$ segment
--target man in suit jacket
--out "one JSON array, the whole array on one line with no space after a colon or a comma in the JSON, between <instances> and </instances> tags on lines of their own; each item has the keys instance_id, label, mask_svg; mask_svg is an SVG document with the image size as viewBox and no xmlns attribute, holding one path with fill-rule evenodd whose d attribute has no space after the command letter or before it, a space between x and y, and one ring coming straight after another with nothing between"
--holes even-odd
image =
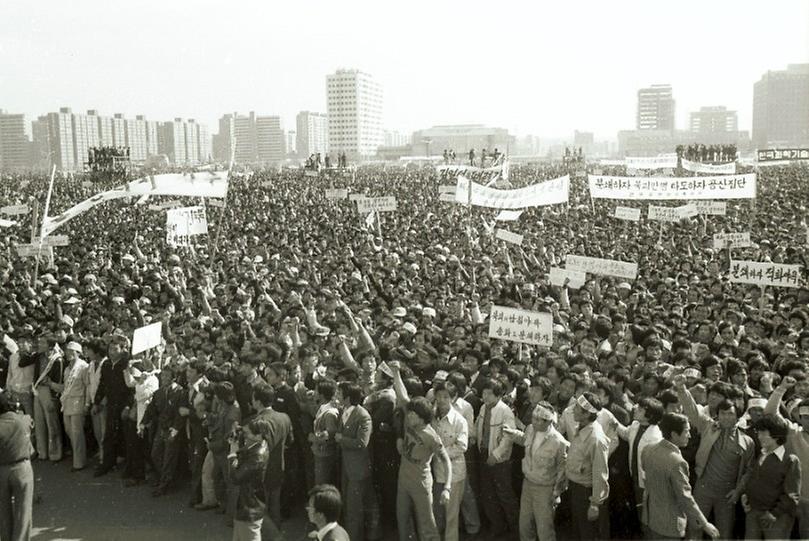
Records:
<instances>
[{"instance_id":1,"label":"man in suit jacket","mask_svg":"<svg viewBox=\"0 0 809 541\"><path fill-rule=\"evenodd\" d=\"M280 539L281 509L281 491L284 478L285 465L285 448L293 441L293 431L292 424L288 415L274 410L272 406L277 398L274 389L266 383L261 383L253 387L252 409L257 412L253 418L265 421L270 425L264 439L267 445L268 459L264 476L265 500L267 511L262 527L266 537L272 539Z\"/></svg>"},{"instance_id":2,"label":"man in suit jacket","mask_svg":"<svg viewBox=\"0 0 809 541\"><path fill-rule=\"evenodd\" d=\"M320 484L312 488L308 494L308 502L306 507L308 518L318 529L314 532L318 541L350 541L349 535L337 522L339 518L342 506L341 495L335 486L327 484Z\"/></svg>"},{"instance_id":3,"label":"man in suit jacket","mask_svg":"<svg viewBox=\"0 0 809 541\"><path fill-rule=\"evenodd\" d=\"M87 459L84 425L85 417L91 406L91 401L89 393L89 364L79 357L83 353L81 344L75 342L69 342L65 349L65 357L70 364L66 369L62 384L58 386L61 393L61 406L65 428L70 440L73 454L73 466L71 471L78 471L85 468Z\"/></svg>"},{"instance_id":4,"label":"man in suit jacket","mask_svg":"<svg viewBox=\"0 0 809 541\"><path fill-rule=\"evenodd\" d=\"M265 513L263 478L267 462L267 448L265 440L270 429L269 422L257 417L250 421L243 429L243 445L239 445L236 438L230 439L230 452L228 456L229 470L229 475L238 490L234 524L233 541L262 541L261 528Z\"/></svg>"},{"instance_id":5,"label":"man in suit jacket","mask_svg":"<svg viewBox=\"0 0 809 541\"><path fill-rule=\"evenodd\" d=\"M372 422L370 414L362 405L362 389L358 384L346 381L339 383L337 395L343 410L338 431L335 436L342 453L342 491L346 498L344 520L351 539L362 540L367 538L374 539L378 537L379 521L378 504L373 490L369 452L368 448L372 430Z\"/></svg>"},{"instance_id":6,"label":"man in suit jacket","mask_svg":"<svg viewBox=\"0 0 809 541\"><path fill-rule=\"evenodd\" d=\"M689 519L700 527L713 538L719 537L719 531L702 513L692 495L689 480L689 468L679 449L686 446L690 438L690 426L687 418L681 414L665 413L659 424L664 440L646 447L642 454L645 473L645 486L643 508L643 521L648 539L682 539L686 532L686 526Z\"/></svg>"}]
</instances>

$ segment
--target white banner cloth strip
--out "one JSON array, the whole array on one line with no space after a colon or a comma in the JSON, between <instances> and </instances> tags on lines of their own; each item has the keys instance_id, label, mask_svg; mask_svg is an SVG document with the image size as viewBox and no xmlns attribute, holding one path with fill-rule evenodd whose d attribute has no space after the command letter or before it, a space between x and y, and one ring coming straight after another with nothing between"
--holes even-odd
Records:
<instances>
[{"instance_id":1,"label":"white banner cloth strip","mask_svg":"<svg viewBox=\"0 0 809 541\"><path fill-rule=\"evenodd\" d=\"M708 215L726 215L727 211L727 202L725 201L697 200L690 203L695 205L699 214Z\"/></svg>"},{"instance_id":2,"label":"white banner cloth strip","mask_svg":"<svg viewBox=\"0 0 809 541\"><path fill-rule=\"evenodd\" d=\"M550 269L549 278L551 285L560 286L560 287L564 286L566 279L569 279L568 286L574 289L579 289L586 283L586 273L582 271L574 270L566 268L552 267Z\"/></svg>"},{"instance_id":3,"label":"white banner cloth strip","mask_svg":"<svg viewBox=\"0 0 809 541\"><path fill-rule=\"evenodd\" d=\"M728 246L729 241L731 248L740 248L753 246L750 237L750 232L730 232L726 233L724 232L715 234L713 238L713 245L715 249L722 249Z\"/></svg>"},{"instance_id":4,"label":"white banner cloth strip","mask_svg":"<svg viewBox=\"0 0 809 541\"><path fill-rule=\"evenodd\" d=\"M637 276L638 267L637 263L583 256L568 254L565 259L566 269L575 270L600 275L607 275L634 280Z\"/></svg>"},{"instance_id":5,"label":"white banner cloth strip","mask_svg":"<svg viewBox=\"0 0 809 541\"><path fill-rule=\"evenodd\" d=\"M698 215L697 207L693 203L678 207L666 207L650 205L648 209L648 219L651 220L669 222L678 222L683 219L692 217Z\"/></svg>"},{"instance_id":6,"label":"white banner cloth strip","mask_svg":"<svg viewBox=\"0 0 809 541\"><path fill-rule=\"evenodd\" d=\"M46 236L77 216L103 202L128 197L148 195L179 196L220 198L226 198L228 186L228 172L207 172L191 174L165 174L142 178L115 189L100 193L82 202L54 217L44 217L42 227L42 234Z\"/></svg>"},{"instance_id":7,"label":"white banner cloth strip","mask_svg":"<svg viewBox=\"0 0 809 541\"><path fill-rule=\"evenodd\" d=\"M588 180L591 197L602 199L652 200L727 199L753 199L756 195L756 174L751 174L737 175L673 178L645 177L589 176Z\"/></svg>"},{"instance_id":8,"label":"white banner cloth strip","mask_svg":"<svg viewBox=\"0 0 809 541\"><path fill-rule=\"evenodd\" d=\"M521 210L502 210L495 218L496 221L514 221L518 220L521 215L525 211Z\"/></svg>"},{"instance_id":9,"label":"white banner cloth strip","mask_svg":"<svg viewBox=\"0 0 809 541\"><path fill-rule=\"evenodd\" d=\"M397 202L395 197L388 196L386 197L364 198L357 200L357 206L359 214L365 214L372 211L383 212L389 212L397 210Z\"/></svg>"},{"instance_id":10,"label":"white banner cloth strip","mask_svg":"<svg viewBox=\"0 0 809 541\"><path fill-rule=\"evenodd\" d=\"M569 192L569 176L562 177L523 188L511 190L500 190L483 186L472 181L472 205L490 208L505 209L517 209L550 205L568 202ZM468 193L470 180L459 175L455 194L457 203L467 204L469 197Z\"/></svg>"},{"instance_id":11,"label":"white banner cloth strip","mask_svg":"<svg viewBox=\"0 0 809 541\"><path fill-rule=\"evenodd\" d=\"M523 240L523 235L518 234L502 229L496 229L496 238L504 241L518 245L521 245Z\"/></svg>"},{"instance_id":12,"label":"white banner cloth strip","mask_svg":"<svg viewBox=\"0 0 809 541\"><path fill-rule=\"evenodd\" d=\"M725 174L736 175L736 163L732 162L716 165L697 162L692 162L682 158L681 163L683 168L691 172L713 174Z\"/></svg>"},{"instance_id":13,"label":"white banner cloth strip","mask_svg":"<svg viewBox=\"0 0 809 541\"><path fill-rule=\"evenodd\" d=\"M489 316L489 337L540 346L551 346L553 342L553 316L549 313L529 311L494 305Z\"/></svg>"},{"instance_id":14,"label":"white banner cloth strip","mask_svg":"<svg viewBox=\"0 0 809 541\"><path fill-rule=\"evenodd\" d=\"M626 157L624 160L624 165L628 168L651 170L669 168L673 169L677 167L677 157L675 156L640 157Z\"/></svg>"}]
</instances>

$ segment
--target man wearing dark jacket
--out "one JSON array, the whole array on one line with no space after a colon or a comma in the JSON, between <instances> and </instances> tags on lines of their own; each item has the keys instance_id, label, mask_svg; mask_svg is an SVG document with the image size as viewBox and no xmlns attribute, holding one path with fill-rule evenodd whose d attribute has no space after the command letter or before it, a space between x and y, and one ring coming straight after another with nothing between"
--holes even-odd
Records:
<instances>
[{"instance_id":1,"label":"man wearing dark jacket","mask_svg":"<svg viewBox=\"0 0 809 541\"><path fill-rule=\"evenodd\" d=\"M230 477L238 491L233 537L233 541L261 541L261 529L265 511L265 495L263 479L267 462L267 448L265 440L271 429L270 422L257 417L249 422L242 430L243 444L240 448L237 438L230 439L230 451L228 458Z\"/></svg>"},{"instance_id":2,"label":"man wearing dark jacket","mask_svg":"<svg viewBox=\"0 0 809 541\"><path fill-rule=\"evenodd\" d=\"M156 419L157 423L151 454L152 460L156 470L156 478L152 484L157 487L152 494L157 497L165 494L175 477L178 463L181 437L186 424L184 419L180 414L179 408L184 403L185 391L175 380L175 376L168 368L160 373L160 387L154 394L143 420L144 425L151 423Z\"/></svg>"},{"instance_id":3,"label":"man wearing dark jacket","mask_svg":"<svg viewBox=\"0 0 809 541\"><path fill-rule=\"evenodd\" d=\"M126 384L123 374L128 365L129 340L123 335L113 335L108 348L108 355L110 362L105 363L102 370L99 386L94 399L93 413L97 412L105 398L107 411L103 447L103 462L95 471L95 477L103 476L115 467L118 455L118 450L123 444L123 423L121 415L124 409L130 402L132 391Z\"/></svg>"}]
</instances>

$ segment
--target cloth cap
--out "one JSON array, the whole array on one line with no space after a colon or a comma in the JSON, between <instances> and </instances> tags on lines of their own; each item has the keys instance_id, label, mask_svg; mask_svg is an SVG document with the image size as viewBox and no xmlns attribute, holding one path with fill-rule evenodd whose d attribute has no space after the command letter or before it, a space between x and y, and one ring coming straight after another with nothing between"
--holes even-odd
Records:
<instances>
[{"instance_id":1,"label":"cloth cap","mask_svg":"<svg viewBox=\"0 0 809 541\"><path fill-rule=\"evenodd\" d=\"M60 321L70 327L73 327L74 323L74 322L73 318L68 315L63 315L63 316Z\"/></svg>"},{"instance_id":2,"label":"cloth cap","mask_svg":"<svg viewBox=\"0 0 809 541\"><path fill-rule=\"evenodd\" d=\"M404 317L405 317L407 313L404 307L396 307L392 312L393 317L399 318Z\"/></svg>"},{"instance_id":3,"label":"cloth cap","mask_svg":"<svg viewBox=\"0 0 809 541\"><path fill-rule=\"evenodd\" d=\"M65 347L66 350L69 350L74 351L80 354L84 352L83 351L82 347L79 343L70 341Z\"/></svg>"},{"instance_id":4,"label":"cloth cap","mask_svg":"<svg viewBox=\"0 0 809 541\"><path fill-rule=\"evenodd\" d=\"M417 330L415 326L411 323L407 322L402 325L402 330L405 331L409 332L411 334L416 334Z\"/></svg>"},{"instance_id":5,"label":"cloth cap","mask_svg":"<svg viewBox=\"0 0 809 541\"><path fill-rule=\"evenodd\" d=\"M436 312L434 308L430 307L424 307L422 311L422 315L428 316L431 317L436 317Z\"/></svg>"}]
</instances>

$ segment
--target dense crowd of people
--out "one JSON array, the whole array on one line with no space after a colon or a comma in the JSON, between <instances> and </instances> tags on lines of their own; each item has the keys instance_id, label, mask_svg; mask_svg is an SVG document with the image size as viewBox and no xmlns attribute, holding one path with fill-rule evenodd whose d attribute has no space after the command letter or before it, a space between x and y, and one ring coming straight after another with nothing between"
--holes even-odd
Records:
<instances>
[{"instance_id":1,"label":"dense crowd of people","mask_svg":"<svg viewBox=\"0 0 809 541\"><path fill-rule=\"evenodd\" d=\"M808 168L795 165L760 169L756 201L729 201L726 216L701 216L675 224L613 219L615 201L589 199L583 163L573 171L559 164L511 165L509 182L516 188L571 173L570 203L529 209L507 228L524 236L521 246L505 244L492 235L493 210L439 201L438 186L456 181L432 168L360 167L355 172L327 171L316 177L289 170L232 175L225 209L207 207L211 233L189 248L170 248L165 241L165 214L124 200L101 204L58 230L71 240L34 274L34 258L18 258L14 246L31 238L31 215L0 231L0 387L33 421L34 460L59 462L69 455L72 471L93 467L97 477L118 470L130 488L150 482L155 499L173 490L188 490L189 504L201 512L221 512L237 539L282 539L285 519L305 505L320 531L340 519L352 541L384 539L398 531L399 539L637 539L642 537L809 538L809 482L801 483L801 465L809 462L809 291L806 287ZM729 251L713 249L713 233L750 230L753 247L732 249L735 259L801 264L802 288L765 288L728 282ZM490 338L488 316L495 305L553 314L553 346L541 347ZM582 288L550 285L549 268L563 265L567 253L638 262L635 281L590 275ZM369 226L350 200L326 200L325 188L347 188L353 194L396 197L398 207ZM30 174L1 180L0 205L44 201L48 178ZM104 189L100 184L85 188L79 176L54 183L51 216ZM140 355L130 355L134 329L160 320L165 343ZM0 518L11 533L9 492L0 486ZM623 168L593 165L606 174L623 174ZM677 487L665 501L659 494L661 485Z\"/></svg>"}]
</instances>

